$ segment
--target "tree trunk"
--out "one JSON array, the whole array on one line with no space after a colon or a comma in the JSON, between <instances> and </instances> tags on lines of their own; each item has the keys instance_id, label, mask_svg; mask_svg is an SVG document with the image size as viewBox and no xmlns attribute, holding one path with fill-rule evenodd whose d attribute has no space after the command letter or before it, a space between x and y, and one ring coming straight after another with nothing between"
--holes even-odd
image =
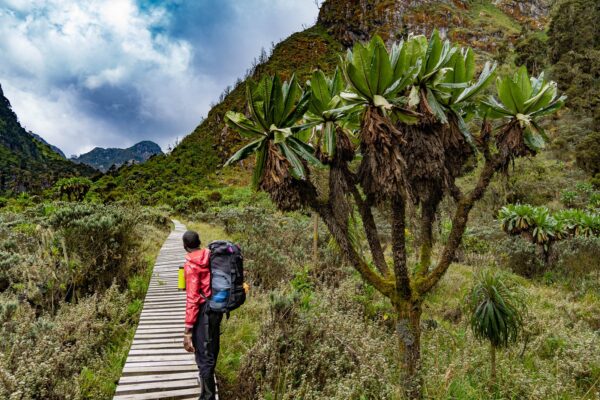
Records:
<instances>
[{"instance_id":1,"label":"tree trunk","mask_svg":"<svg viewBox=\"0 0 600 400\"><path fill-rule=\"evenodd\" d=\"M315 268L317 268L318 260L318 228L319 218L318 214L314 211L313 216L313 264Z\"/></svg>"},{"instance_id":2,"label":"tree trunk","mask_svg":"<svg viewBox=\"0 0 600 400\"><path fill-rule=\"evenodd\" d=\"M420 303L404 302L396 306L397 316L396 332L398 337L399 352L403 378L403 388L406 398L411 400L416 399L420 399L422 395L422 379L420 373L420 338L421 332L420 327L420 323L422 311Z\"/></svg>"},{"instance_id":3,"label":"tree trunk","mask_svg":"<svg viewBox=\"0 0 600 400\"><path fill-rule=\"evenodd\" d=\"M419 269L418 267L418 272L425 275L429 270L432 261L433 241L433 224L435 216L436 207L429 204L429 202L425 202L422 204L421 215L420 238Z\"/></svg>"},{"instance_id":4,"label":"tree trunk","mask_svg":"<svg viewBox=\"0 0 600 400\"><path fill-rule=\"evenodd\" d=\"M492 386L494 386L496 382L496 349L494 345L490 344L491 365L491 382Z\"/></svg>"}]
</instances>

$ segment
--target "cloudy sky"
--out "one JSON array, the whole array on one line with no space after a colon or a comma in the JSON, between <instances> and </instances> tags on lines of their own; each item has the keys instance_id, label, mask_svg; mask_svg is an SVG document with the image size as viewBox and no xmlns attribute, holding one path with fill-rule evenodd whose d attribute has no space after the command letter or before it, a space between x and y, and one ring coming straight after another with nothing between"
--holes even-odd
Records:
<instances>
[{"instance_id":1,"label":"cloudy sky","mask_svg":"<svg viewBox=\"0 0 600 400\"><path fill-rule=\"evenodd\" d=\"M0 84L25 128L35 132L70 155L88 151L95 147L127 147L143 139L153 140L163 148L190 133L207 113L210 102L215 102L225 87L242 75L264 48L315 22L319 10L313 0L0 0Z\"/></svg>"}]
</instances>

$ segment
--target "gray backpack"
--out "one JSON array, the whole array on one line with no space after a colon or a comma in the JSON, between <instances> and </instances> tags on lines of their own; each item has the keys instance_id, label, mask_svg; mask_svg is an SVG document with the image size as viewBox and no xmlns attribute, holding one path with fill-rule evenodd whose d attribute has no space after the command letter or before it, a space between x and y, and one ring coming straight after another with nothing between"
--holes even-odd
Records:
<instances>
[{"instance_id":1,"label":"gray backpack","mask_svg":"<svg viewBox=\"0 0 600 400\"><path fill-rule=\"evenodd\" d=\"M239 246L228 241L213 241L208 246L210 253L211 286L212 294L209 300L209 309L215 312L228 313L242 305L245 302L246 294L243 286L244 282L243 259L242 253Z\"/></svg>"}]
</instances>

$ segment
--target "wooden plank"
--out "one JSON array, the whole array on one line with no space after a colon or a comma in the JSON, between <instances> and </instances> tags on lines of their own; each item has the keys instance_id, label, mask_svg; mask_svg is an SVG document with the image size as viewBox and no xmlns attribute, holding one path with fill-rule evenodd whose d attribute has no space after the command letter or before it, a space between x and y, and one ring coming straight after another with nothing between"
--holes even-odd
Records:
<instances>
[{"instance_id":1,"label":"wooden plank","mask_svg":"<svg viewBox=\"0 0 600 400\"><path fill-rule=\"evenodd\" d=\"M186 300L186 298L182 296L178 298L177 297L161 299L152 299L146 300L144 301L144 305L148 304L149 305L158 305L179 304L185 304Z\"/></svg>"},{"instance_id":2,"label":"wooden plank","mask_svg":"<svg viewBox=\"0 0 600 400\"><path fill-rule=\"evenodd\" d=\"M151 325L150 326L146 325L138 325L138 329L137 329L136 333L158 333L163 332L167 333L172 332L177 332L183 334L184 323L174 325L165 325L161 326Z\"/></svg>"},{"instance_id":3,"label":"wooden plank","mask_svg":"<svg viewBox=\"0 0 600 400\"><path fill-rule=\"evenodd\" d=\"M185 316L185 311L175 308L170 308L172 309L166 308L168 309L152 310L142 311L140 318L149 317L154 317L167 315L170 316L174 316L181 317L183 321Z\"/></svg>"},{"instance_id":4,"label":"wooden plank","mask_svg":"<svg viewBox=\"0 0 600 400\"><path fill-rule=\"evenodd\" d=\"M198 378L198 372L174 372L176 373L158 374L143 375L133 376L126 376L122 377L119 381L119 385L124 384L140 383L149 382L158 382L174 380L183 379Z\"/></svg>"},{"instance_id":5,"label":"wooden plank","mask_svg":"<svg viewBox=\"0 0 600 400\"><path fill-rule=\"evenodd\" d=\"M146 361L134 362L127 362L124 367L124 371L129 368L152 367L164 367L181 366L185 366L194 367L193 370L197 370L197 366L194 359L188 360L174 360L158 361L150 362ZM170 370L167 367L166 371Z\"/></svg>"},{"instance_id":6,"label":"wooden plank","mask_svg":"<svg viewBox=\"0 0 600 400\"><path fill-rule=\"evenodd\" d=\"M116 395L131 394L170 390L177 389L198 388L198 382L197 377L184 379L167 381L161 381L157 386L157 382L145 382L143 383L119 385L116 391Z\"/></svg>"},{"instance_id":7,"label":"wooden plank","mask_svg":"<svg viewBox=\"0 0 600 400\"><path fill-rule=\"evenodd\" d=\"M164 314L168 314L176 312L180 312L185 309L186 301L178 303L170 304L150 304L146 305L147 309L144 311L157 312L163 312Z\"/></svg>"},{"instance_id":8,"label":"wooden plank","mask_svg":"<svg viewBox=\"0 0 600 400\"><path fill-rule=\"evenodd\" d=\"M174 355L183 354L181 355L191 356L192 354L187 352L181 344L180 346L168 348L150 349L131 349L129 353L131 355Z\"/></svg>"},{"instance_id":9,"label":"wooden plank","mask_svg":"<svg viewBox=\"0 0 600 400\"><path fill-rule=\"evenodd\" d=\"M140 355L129 355L126 362L137 363L144 362L148 362L155 363L153 362L172 361L189 361L194 362L194 355L190 353L185 352L180 354L158 355L152 355L148 356Z\"/></svg>"},{"instance_id":10,"label":"wooden plank","mask_svg":"<svg viewBox=\"0 0 600 400\"><path fill-rule=\"evenodd\" d=\"M185 312L185 301L181 302L177 302L164 304L150 304L144 305L143 311L150 311L164 309L168 311L169 310L184 310Z\"/></svg>"},{"instance_id":11,"label":"wooden plank","mask_svg":"<svg viewBox=\"0 0 600 400\"><path fill-rule=\"evenodd\" d=\"M170 314L172 315L164 315L144 316L139 319L139 324L144 325L156 324L160 325L169 324L174 324L183 325L185 320L184 315Z\"/></svg>"},{"instance_id":12,"label":"wooden plank","mask_svg":"<svg viewBox=\"0 0 600 400\"><path fill-rule=\"evenodd\" d=\"M177 399L177 400L194 395L199 395L199 387L194 388L178 390L166 391L148 393L137 394L123 395L118 395L113 398L115 400L143 400L166 399Z\"/></svg>"},{"instance_id":13,"label":"wooden plank","mask_svg":"<svg viewBox=\"0 0 600 400\"><path fill-rule=\"evenodd\" d=\"M161 316L174 317L172 316L179 317L185 317L185 309L181 307L173 307L171 308L165 308L158 310L143 310L140 316L141 318L146 317L154 317Z\"/></svg>"},{"instance_id":14,"label":"wooden plank","mask_svg":"<svg viewBox=\"0 0 600 400\"><path fill-rule=\"evenodd\" d=\"M173 338L171 339L167 339L153 343L153 342L141 340L134 342L131 347L131 350L135 349L152 348L183 348L183 338Z\"/></svg>"},{"instance_id":15,"label":"wooden plank","mask_svg":"<svg viewBox=\"0 0 600 400\"><path fill-rule=\"evenodd\" d=\"M146 339L134 338L133 343L133 345L137 344L168 343L181 343L183 342L183 338L180 334L177 338L164 338L164 337L153 339Z\"/></svg>"},{"instance_id":16,"label":"wooden plank","mask_svg":"<svg viewBox=\"0 0 600 400\"><path fill-rule=\"evenodd\" d=\"M164 373L178 373L193 372L197 374L198 372L197 366L194 364L190 364L186 365L179 365L157 366L128 366L127 369L124 369L122 376L138 376L151 374Z\"/></svg>"},{"instance_id":17,"label":"wooden plank","mask_svg":"<svg viewBox=\"0 0 600 400\"><path fill-rule=\"evenodd\" d=\"M141 339L145 339L168 338L178 339L182 340L183 338L182 330L181 328L175 331L159 332L137 332L136 335Z\"/></svg>"}]
</instances>

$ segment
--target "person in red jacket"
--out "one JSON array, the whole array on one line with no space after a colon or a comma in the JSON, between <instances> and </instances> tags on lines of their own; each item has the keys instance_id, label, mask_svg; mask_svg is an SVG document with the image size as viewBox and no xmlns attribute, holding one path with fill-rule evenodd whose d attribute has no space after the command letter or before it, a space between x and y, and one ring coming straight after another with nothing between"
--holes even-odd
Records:
<instances>
[{"instance_id":1,"label":"person in red jacket","mask_svg":"<svg viewBox=\"0 0 600 400\"><path fill-rule=\"evenodd\" d=\"M210 251L201 247L201 242L198 233L194 231L187 231L183 236L184 247L187 252L184 270L186 285L186 306L184 340L184 347L186 351L195 353L195 358L199 371L199 381L202 389L201 400L214 400L216 391L214 375L220 344L220 326L223 314L211 312L208 308L208 300L211 295L211 281L209 261Z\"/></svg>"}]
</instances>

